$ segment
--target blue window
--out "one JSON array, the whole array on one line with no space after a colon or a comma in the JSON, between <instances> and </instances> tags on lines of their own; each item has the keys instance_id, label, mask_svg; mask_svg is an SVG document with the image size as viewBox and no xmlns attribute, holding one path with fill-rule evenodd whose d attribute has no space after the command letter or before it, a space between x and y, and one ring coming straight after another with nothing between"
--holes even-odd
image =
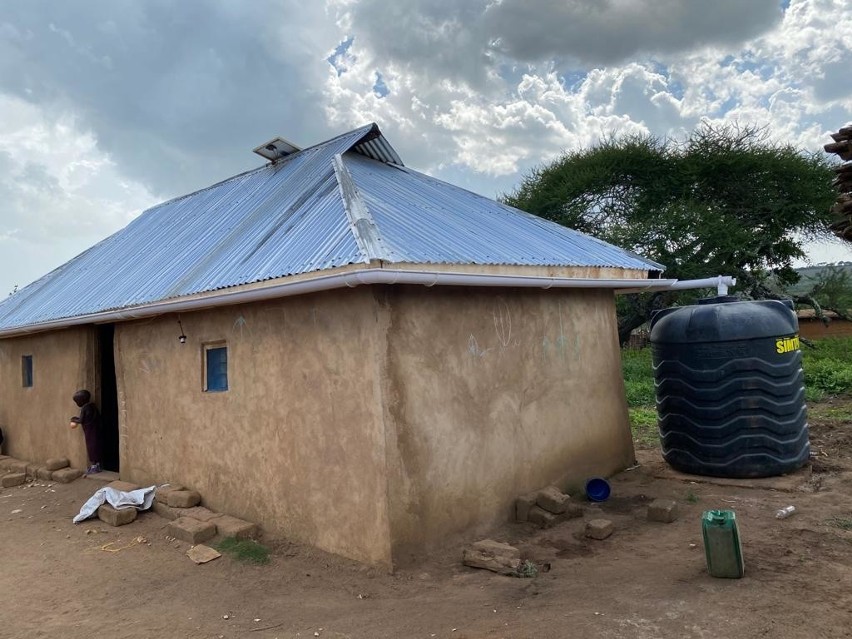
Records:
<instances>
[{"instance_id":1,"label":"blue window","mask_svg":"<svg viewBox=\"0 0 852 639\"><path fill-rule=\"evenodd\" d=\"M33 387L33 360L32 355L24 355L22 358L22 383L23 387Z\"/></svg>"},{"instance_id":2,"label":"blue window","mask_svg":"<svg viewBox=\"0 0 852 639\"><path fill-rule=\"evenodd\" d=\"M204 390L208 392L216 392L228 390L227 346L205 346L205 386Z\"/></svg>"}]
</instances>

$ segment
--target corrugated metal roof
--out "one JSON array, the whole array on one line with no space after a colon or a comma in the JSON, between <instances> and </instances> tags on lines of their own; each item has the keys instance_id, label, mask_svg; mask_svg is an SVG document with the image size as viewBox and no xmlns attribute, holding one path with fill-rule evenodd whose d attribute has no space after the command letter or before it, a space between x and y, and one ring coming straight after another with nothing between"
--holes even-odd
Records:
<instances>
[{"instance_id":1,"label":"corrugated metal roof","mask_svg":"<svg viewBox=\"0 0 852 639\"><path fill-rule=\"evenodd\" d=\"M396 168L348 155L347 166L386 244L393 255L392 261L419 263L546 266L611 267L644 270L663 270L661 266L600 240L406 168Z\"/></svg>"},{"instance_id":2,"label":"corrugated metal roof","mask_svg":"<svg viewBox=\"0 0 852 639\"><path fill-rule=\"evenodd\" d=\"M350 223L332 159L340 153L355 186L348 195L359 208L364 205L385 252L380 258L389 263L494 264L573 266L609 266L640 270L663 269L659 265L595 239L408 169L373 123L270 164L149 209L123 229L0 303L0 330L139 305L266 280L370 261L356 242L357 227Z\"/></svg>"}]
</instances>

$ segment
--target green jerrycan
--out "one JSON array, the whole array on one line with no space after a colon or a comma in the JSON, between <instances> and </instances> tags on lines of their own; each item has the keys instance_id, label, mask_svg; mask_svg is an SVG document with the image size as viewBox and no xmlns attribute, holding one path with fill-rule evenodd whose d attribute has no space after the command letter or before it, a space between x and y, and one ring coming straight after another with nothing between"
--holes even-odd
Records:
<instances>
[{"instance_id":1,"label":"green jerrycan","mask_svg":"<svg viewBox=\"0 0 852 639\"><path fill-rule=\"evenodd\" d=\"M744 573L744 565L741 546L735 512L727 510L712 510L703 512L702 525L707 567L710 575L719 578L742 578Z\"/></svg>"}]
</instances>

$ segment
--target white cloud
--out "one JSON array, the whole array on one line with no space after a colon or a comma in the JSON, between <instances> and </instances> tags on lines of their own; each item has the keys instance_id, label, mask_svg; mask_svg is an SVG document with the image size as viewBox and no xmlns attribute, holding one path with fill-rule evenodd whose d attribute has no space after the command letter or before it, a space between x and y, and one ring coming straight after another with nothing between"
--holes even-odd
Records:
<instances>
[{"instance_id":1,"label":"white cloud","mask_svg":"<svg viewBox=\"0 0 852 639\"><path fill-rule=\"evenodd\" d=\"M47 117L38 107L8 96L0 95L0 111L4 116L0 121L0 195L2 222L0 229L0 254L4 263L0 280L0 295L15 284L24 284L66 261L92 244L122 227L145 208L156 202L156 198L141 185L124 177L107 154L100 150L90 132L80 130L71 118L56 120Z\"/></svg>"},{"instance_id":2,"label":"white cloud","mask_svg":"<svg viewBox=\"0 0 852 639\"><path fill-rule=\"evenodd\" d=\"M8 0L0 24L0 158L5 170L0 207L0 292L7 272L21 282L92 243L96 229L115 229L147 203L196 189L257 164L248 150L277 134L306 146L368 121L377 121L408 165L488 195L511 190L527 169L614 133L686 134L701 120L766 125L775 137L815 151L828 141L827 134L850 120L852 89L847 80L852 59L852 15L845 0L792 0L784 11L778 1L620 0L592 3L575 0L414 0L389 4L383 0L327 0L326 5L288 0L261 0L248 4L225 1L113 0L82 5L35 0ZM27 254L47 261L22 269Z\"/></svg>"}]
</instances>

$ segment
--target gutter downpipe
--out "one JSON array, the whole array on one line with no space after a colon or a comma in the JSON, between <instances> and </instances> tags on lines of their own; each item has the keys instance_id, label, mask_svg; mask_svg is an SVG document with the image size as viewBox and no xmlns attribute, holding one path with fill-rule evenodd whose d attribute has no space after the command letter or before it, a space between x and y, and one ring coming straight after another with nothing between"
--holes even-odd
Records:
<instances>
[{"instance_id":1,"label":"gutter downpipe","mask_svg":"<svg viewBox=\"0 0 852 639\"><path fill-rule=\"evenodd\" d=\"M727 287L735 283L734 278L721 276L696 280L686 280L580 279L548 277L452 273L431 271L372 268L358 271L317 277L312 279L286 282L247 290L209 294L202 297L157 302L128 309L113 310L54 320L19 328L0 330L0 338L16 336L81 325L116 322L146 318L164 314L188 312L207 308L268 300L341 288L377 284L407 284L431 287L436 285L461 286L538 288L593 288L614 290L616 294L669 290L681 290L718 286L721 295L723 282L727 293Z\"/></svg>"},{"instance_id":2,"label":"gutter downpipe","mask_svg":"<svg viewBox=\"0 0 852 639\"><path fill-rule=\"evenodd\" d=\"M690 280L668 280L674 283L667 286L661 286L657 288L652 287L628 288L615 290L617 294L623 294L643 292L647 292L651 290L684 290L716 287L718 296L723 296L728 294L728 288L733 287L736 283L736 277L719 275L715 277ZM662 282L665 280L656 280Z\"/></svg>"}]
</instances>

